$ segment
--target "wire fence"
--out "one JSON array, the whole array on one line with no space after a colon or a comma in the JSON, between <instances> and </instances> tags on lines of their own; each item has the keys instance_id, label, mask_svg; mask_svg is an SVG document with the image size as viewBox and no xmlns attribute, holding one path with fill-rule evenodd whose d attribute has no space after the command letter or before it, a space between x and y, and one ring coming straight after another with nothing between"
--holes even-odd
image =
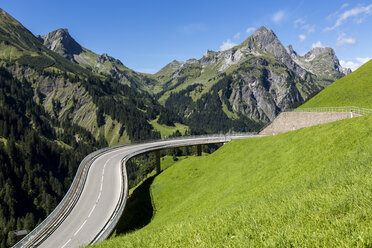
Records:
<instances>
[{"instance_id":1,"label":"wire fence","mask_svg":"<svg viewBox=\"0 0 372 248\"><path fill-rule=\"evenodd\" d=\"M327 107L307 108L299 108L287 110L286 112L351 112L356 113L362 115L367 115L372 113L372 109L363 108L352 106L344 106L340 107Z\"/></svg>"}]
</instances>

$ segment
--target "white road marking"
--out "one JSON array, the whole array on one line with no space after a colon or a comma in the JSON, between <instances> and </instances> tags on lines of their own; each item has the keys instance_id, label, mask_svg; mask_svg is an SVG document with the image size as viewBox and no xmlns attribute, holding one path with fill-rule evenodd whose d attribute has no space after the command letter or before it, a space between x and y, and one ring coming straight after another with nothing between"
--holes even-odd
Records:
<instances>
[{"instance_id":1,"label":"white road marking","mask_svg":"<svg viewBox=\"0 0 372 248\"><path fill-rule=\"evenodd\" d=\"M97 203L100 198L101 194L101 191L98 196L97 201Z\"/></svg>"},{"instance_id":2,"label":"white road marking","mask_svg":"<svg viewBox=\"0 0 372 248\"><path fill-rule=\"evenodd\" d=\"M61 248L64 248L71 240L70 238Z\"/></svg>"},{"instance_id":3,"label":"white road marking","mask_svg":"<svg viewBox=\"0 0 372 248\"><path fill-rule=\"evenodd\" d=\"M88 217L89 218L93 212L97 204L95 204L89 214Z\"/></svg>"},{"instance_id":4,"label":"white road marking","mask_svg":"<svg viewBox=\"0 0 372 248\"><path fill-rule=\"evenodd\" d=\"M87 221L87 218L80 227L75 233L74 236L76 236L76 234L80 231Z\"/></svg>"}]
</instances>

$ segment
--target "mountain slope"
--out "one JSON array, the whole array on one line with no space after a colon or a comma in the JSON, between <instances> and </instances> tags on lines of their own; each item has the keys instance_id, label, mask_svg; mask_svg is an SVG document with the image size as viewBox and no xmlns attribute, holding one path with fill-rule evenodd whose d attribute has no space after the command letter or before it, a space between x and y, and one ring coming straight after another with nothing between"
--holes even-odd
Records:
<instances>
[{"instance_id":1,"label":"mountain slope","mask_svg":"<svg viewBox=\"0 0 372 248\"><path fill-rule=\"evenodd\" d=\"M31 230L51 212L62 198L69 187L82 158L91 152L103 147L136 140L160 137L160 133L155 131L149 122L154 120L166 110L161 106L147 93L142 93L108 76L104 76L75 64L58 54L48 49L29 31L4 11L0 9L0 158L0 247L8 247L15 243L14 231L24 229ZM130 183L142 180L147 168L140 170L136 163L130 163Z\"/></svg>"},{"instance_id":2,"label":"mountain slope","mask_svg":"<svg viewBox=\"0 0 372 248\"><path fill-rule=\"evenodd\" d=\"M372 108L372 60L363 65L358 69L352 73L340 79L322 91L313 98L300 107L302 108L319 107L346 106L354 106L368 108Z\"/></svg>"},{"instance_id":3,"label":"mountain slope","mask_svg":"<svg viewBox=\"0 0 372 248\"><path fill-rule=\"evenodd\" d=\"M183 247L269 247L369 247L372 242L372 215L372 171L370 150L372 149L372 116L365 116L307 128L279 135L231 142L207 157L188 158L172 166L155 178L148 192L155 211L150 223L144 227L123 236L112 238L94 246L96 247L168 247L172 246Z\"/></svg>"},{"instance_id":4,"label":"mountain slope","mask_svg":"<svg viewBox=\"0 0 372 248\"><path fill-rule=\"evenodd\" d=\"M159 116L163 108L146 93L141 93L126 85L120 84L110 76L103 76L95 72L82 67L70 61L45 47L42 43L17 21L1 9L0 20L0 45L2 49L0 55L0 65L4 67L19 80L26 80L32 84L35 92L34 100L42 105L48 113L62 121L70 121L87 129L97 138L104 136L111 145L139 139L145 139L161 136L157 133L152 131L153 129L149 122ZM63 45L76 52L81 48L75 41L71 40ZM62 50L59 42L51 44L61 55L72 54L68 49Z\"/></svg>"},{"instance_id":5,"label":"mountain slope","mask_svg":"<svg viewBox=\"0 0 372 248\"><path fill-rule=\"evenodd\" d=\"M67 191L75 175L76 170L81 160L89 153L108 144L104 141L98 142L87 130L67 122L61 122L46 113L42 106L33 101L34 91L30 83L25 80L21 82L15 78L5 69L0 66L0 247L8 247L14 244L14 238L11 231L24 229L31 230L51 212Z\"/></svg>"},{"instance_id":6,"label":"mountain slope","mask_svg":"<svg viewBox=\"0 0 372 248\"><path fill-rule=\"evenodd\" d=\"M233 116L242 115L256 121L270 121L281 111L305 100L313 94L319 91L334 81L345 75L343 70L332 48L317 48L312 50L304 56L298 56L290 46L286 49L281 43L273 31L262 26L241 44L228 50L219 52L207 51L200 60L192 59L185 62L174 61L154 75L164 90L157 94L160 103L166 106L175 106L180 109L179 113L187 118L193 113L201 111L190 106L186 110L182 105L184 100L170 103L170 99L180 99L189 98L189 105L200 105L196 103L205 96L211 94L212 87L217 87L219 81L231 79L227 87L232 91L228 93L227 101L218 99L225 104L219 104L218 108L223 110L230 120ZM226 91L225 88L220 88L216 91Z\"/></svg>"},{"instance_id":7,"label":"mountain slope","mask_svg":"<svg viewBox=\"0 0 372 248\"><path fill-rule=\"evenodd\" d=\"M74 40L70 35L67 29L59 29L42 36L38 36L38 39L49 49L57 53L75 63L83 67L104 75L107 75L116 79L122 83L143 91L149 92L151 87L156 84L156 81L146 74L136 72L123 65L121 61L105 54L99 55L83 47Z\"/></svg>"}]
</instances>

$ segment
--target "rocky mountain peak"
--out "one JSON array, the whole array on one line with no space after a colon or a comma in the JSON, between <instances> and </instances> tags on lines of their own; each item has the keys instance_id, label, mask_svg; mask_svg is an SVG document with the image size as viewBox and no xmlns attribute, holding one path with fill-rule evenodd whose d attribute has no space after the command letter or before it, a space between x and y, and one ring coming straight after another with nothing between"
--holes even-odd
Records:
<instances>
[{"instance_id":1,"label":"rocky mountain peak","mask_svg":"<svg viewBox=\"0 0 372 248\"><path fill-rule=\"evenodd\" d=\"M317 56L321 54L327 54L331 56L335 56L335 52L332 48L326 47L317 47L313 48L303 56L306 58L309 58L313 56Z\"/></svg>"},{"instance_id":2,"label":"rocky mountain peak","mask_svg":"<svg viewBox=\"0 0 372 248\"><path fill-rule=\"evenodd\" d=\"M111 63L116 64L123 65L123 64L120 60L116 59L115 58L110 56L106 53L103 53L103 54L99 56L96 62L96 63L100 63L102 64L107 61Z\"/></svg>"},{"instance_id":3,"label":"rocky mountain peak","mask_svg":"<svg viewBox=\"0 0 372 248\"><path fill-rule=\"evenodd\" d=\"M297 54L294 50L292 46L293 45L288 45L286 48L287 53L290 55L295 54L293 55L297 55Z\"/></svg>"},{"instance_id":4,"label":"rocky mountain peak","mask_svg":"<svg viewBox=\"0 0 372 248\"><path fill-rule=\"evenodd\" d=\"M260 37L264 38L265 37L269 37L270 39L274 39L276 38L277 40L277 37L273 31L269 28L264 27L266 26L262 26L256 30L255 31L252 35L254 37Z\"/></svg>"},{"instance_id":5,"label":"rocky mountain peak","mask_svg":"<svg viewBox=\"0 0 372 248\"><path fill-rule=\"evenodd\" d=\"M264 50L266 48L274 45L275 46L282 46L282 45L275 33L270 29L263 26L258 29L252 34L251 39L259 45L259 48Z\"/></svg>"},{"instance_id":6,"label":"rocky mountain peak","mask_svg":"<svg viewBox=\"0 0 372 248\"><path fill-rule=\"evenodd\" d=\"M51 50L71 60L75 59L74 58L74 55L77 55L83 52L83 48L72 38L68 31L68 29L62 29L62 28L51 32L45 35L36 37L45 45L43 46L45 46Z\"/></svg>"}]
</instances>

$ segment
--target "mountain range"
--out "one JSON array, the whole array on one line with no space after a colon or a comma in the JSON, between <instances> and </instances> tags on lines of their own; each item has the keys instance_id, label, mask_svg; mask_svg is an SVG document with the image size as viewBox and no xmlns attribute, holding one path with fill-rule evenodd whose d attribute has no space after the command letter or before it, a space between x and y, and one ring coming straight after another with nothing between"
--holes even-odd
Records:
<instances>
[{"instance_id":1,"label":"mountain range","mask_svg":"<svg viewBox=\"0 0 372 248\"><path fill-rule=\"evenodd\" d=\"M303 56L298 55L293 49L291 45L285 48L271 29L261 27L241 44L226 51L215 52L207 50L201 59L192 59L182 62L174 60L154 75L139 73L125 67L121 61L105 54L99 55L83 47L72 38L66 29L59 29L38 38L46 47L77 64L96 72L113 77L119 81L141 91L154 95L163 106L171 106L170 110L175 111L184 118L184 122L193 125L197 125L203 117L210 119L207 112L212 110L204 105L209 101L215 101L219 121L227 125L212 123L206 126L208 131L228 130L228 126L237 126L233 123L248 125L253 124L250 120L266 122L272 120L279 112L307 99L341 77L352 71L342 67L332 48L315 47Z\"/></svg>"}]
</instances>

